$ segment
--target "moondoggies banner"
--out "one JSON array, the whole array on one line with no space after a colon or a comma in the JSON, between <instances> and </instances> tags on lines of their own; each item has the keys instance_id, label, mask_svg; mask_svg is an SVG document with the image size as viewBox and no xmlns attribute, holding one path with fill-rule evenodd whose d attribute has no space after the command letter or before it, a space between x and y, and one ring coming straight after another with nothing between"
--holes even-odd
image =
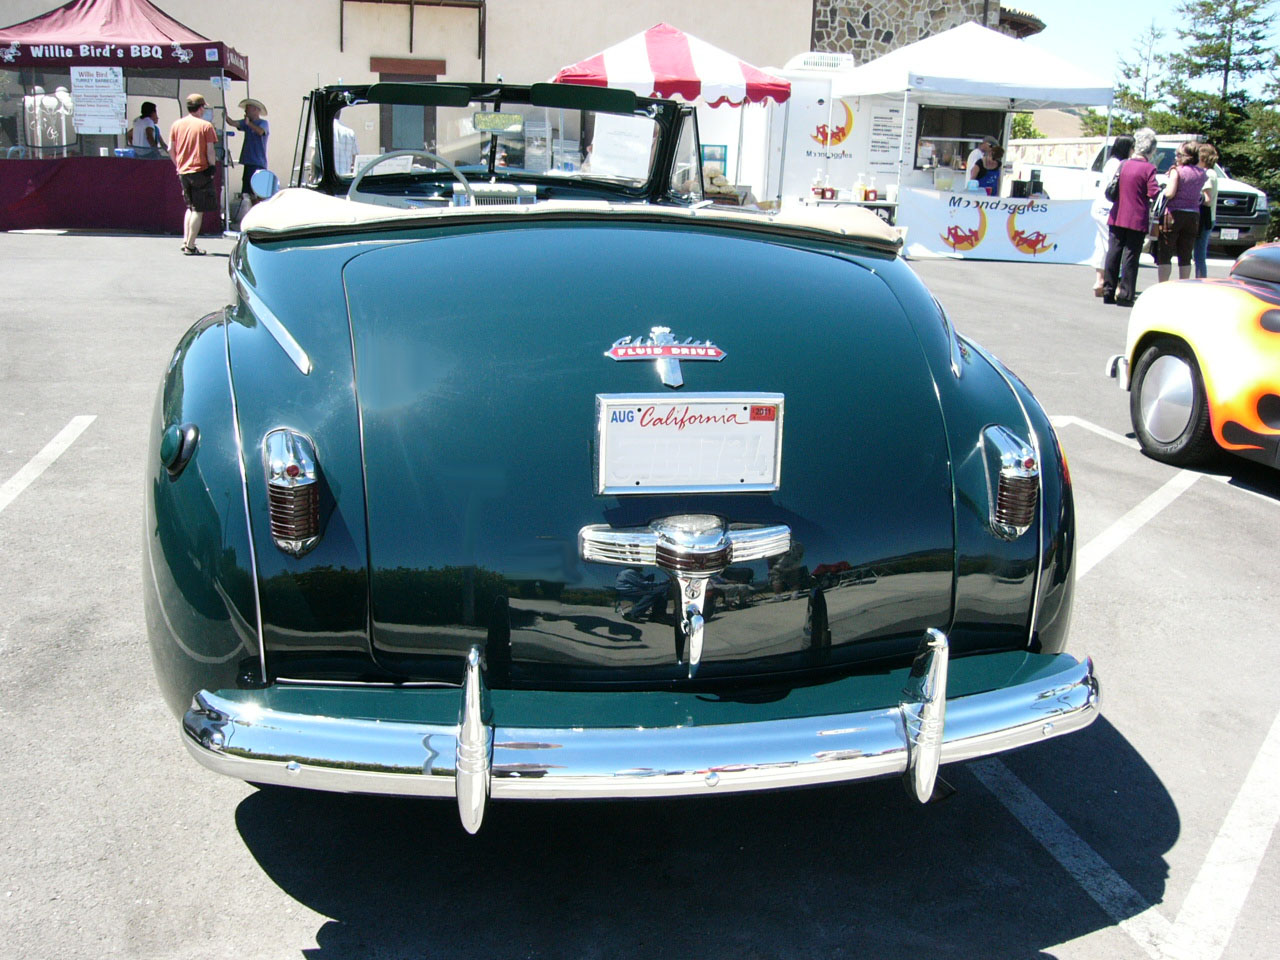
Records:
<instances>
[{"instance_id":1,"label":"moondoggies banner","mask_svg":"<svg viewBox=\"0 0 1280 960\"><path fill-rule=\"evenodd\" d=\"M1088 263L1093 255L1097 227L1090 214L1092 203L1088 200L1059 201L993 197L970 193L947 193L924 189L904 188L899 197L896 224L907 227L906 255L918 258L938 257L1059 263Z\"/></svg>"}]
</instances>

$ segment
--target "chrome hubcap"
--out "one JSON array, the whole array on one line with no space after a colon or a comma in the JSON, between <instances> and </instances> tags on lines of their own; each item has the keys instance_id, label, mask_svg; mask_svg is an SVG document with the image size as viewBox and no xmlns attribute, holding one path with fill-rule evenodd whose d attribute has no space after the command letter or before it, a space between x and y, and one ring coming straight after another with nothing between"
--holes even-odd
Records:
<instances>
[{"instance_id":1,"label":"chrome hubcap","mask_svg":"<svg viewBox=\"0 0 1280 960\"><path fill-rule=\"evenodd\" d=\"M1152 438L1163 444L1173 443L1185 430L1190 421L1194 393L1191 368L1185 361L1175 356L1165 355L1158 358L1148 369L1141 385L1140 408L1143 427Z\"/></svg>"}]
</instances>

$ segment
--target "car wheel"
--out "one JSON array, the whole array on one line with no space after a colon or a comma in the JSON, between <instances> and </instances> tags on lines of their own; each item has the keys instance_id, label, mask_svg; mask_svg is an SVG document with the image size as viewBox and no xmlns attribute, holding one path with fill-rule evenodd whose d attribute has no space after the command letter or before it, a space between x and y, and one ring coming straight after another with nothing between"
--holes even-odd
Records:
<instances>
[{"instance_id":1,"label":"car wheel","mask_svg":"<svg viewBox=\"0 0 1280 960\"><path fill-rule=\"evenodd\" d=\"M1196 360L1184 343L1163 339L1147 348L1138 359L1131 382L1130 411L1135 433L1144 452L1155 459L1175 465L1184 466L1200 462L1207 458L1214 448L1210 429L1208 404Z\"/></svg>"}]
</instances>

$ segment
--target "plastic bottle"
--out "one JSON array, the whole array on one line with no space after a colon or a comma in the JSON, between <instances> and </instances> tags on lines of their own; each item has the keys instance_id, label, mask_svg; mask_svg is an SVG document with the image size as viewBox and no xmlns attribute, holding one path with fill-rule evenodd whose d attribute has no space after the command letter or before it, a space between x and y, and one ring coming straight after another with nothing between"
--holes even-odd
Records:
<instances>
[{"instance_id":1,"label":"plastic bottle","mask_svg":"<svg viewBox=\"0 0 1280 960\"><path fill-rule=\"evenodd\" d=\"M864 180L865 174L860 172L853 189L853 196L854 200L860 202L866 200L866 185Z\"/></svg>"},{"instance_id":2,"label":"plastic bottle","mask_svg":"<svg viewBox=\"0 0 1280 960\"><path fill-rule=\"evenodd\" d=\"M873 202L879 200L879 193L875 185L875 178L872 177L866 190L865 199L869 202Z\"/></svg>"}]
</instances>

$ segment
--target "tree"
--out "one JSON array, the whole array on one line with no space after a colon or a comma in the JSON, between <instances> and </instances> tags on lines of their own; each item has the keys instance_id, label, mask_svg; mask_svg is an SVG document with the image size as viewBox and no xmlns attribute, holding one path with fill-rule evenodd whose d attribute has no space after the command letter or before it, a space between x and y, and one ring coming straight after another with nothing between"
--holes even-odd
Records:
<instances>
[{"instance_id":1,"label":"tree","mask_svg":"<svg viewBox=\"0 0 1280 960\"><path fill-rule=\"evenodd\" d=\"M1275 13L1269 12L1272 0L1184 0L1178 11L1188 22L1188 26L1177 30L1180 39L1189 42L1185 49L1169 58L1168 65L1171 75L1184 80L1194 80L1210 76L1219 87L1219 97L1225 112L1233 86L1268 70L1274 62L1275 52L1267 42Z\"/></svg>"},{"instance_id":2,"label":"tree","mask_svg":"<svg viewBox=\"0 0 1280 960\"><path fill-rule=\"evenodd\" d=\"M1133 44L1131 57L1120 59L1117 66L1117 79L1111 118L1111 130L1114 135L1130 134L1140 127L1150 126L1162 133L1161 127L1169 123L1160 108L1169 56L1159 51L1159 47L1166 34L1153 20L1147 29ZM1107 132L1107 118L1105 114L1090 111L1082 119L1082 131L1089 136L1101 136Z\"/></svg>"},{"instance_id":3,"label":"tree","mask_svg":"<svg viewBox=\"0 0 1280 960\"><path fill-rule=\"evenodd\" d=\"M1164 30L1158 28L1153 20L1146 31L1138 39L1134 45L1132 58L1119 60L1120 86L1117 98L1120 108L1135 115L1138 126L1148 125L1150 115L1159 103L1159 96L1168 57L1156 50L1166 34Z\"/></svg>"},{"instance_id":4,"label":"tree","mask_svg":"<svg viewBox=\"0 0 1280 960\"><path fill-rule=\"evenodd\" d=\"M1043 139L1046 135L1035 127L1034 120L1031 113L1015 113L1011 125L1011 139Z\"/></svg>"}]
</instances>

